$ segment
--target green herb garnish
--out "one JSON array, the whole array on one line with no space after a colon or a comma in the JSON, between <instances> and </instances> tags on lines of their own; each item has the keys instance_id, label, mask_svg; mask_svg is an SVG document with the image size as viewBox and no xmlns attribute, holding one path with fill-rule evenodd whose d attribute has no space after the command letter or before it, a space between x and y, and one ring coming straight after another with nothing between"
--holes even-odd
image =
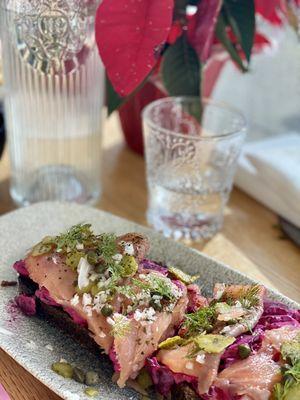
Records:
<instances>
[{"instance_id":1,"label":"green herb garnish","mask_svg":"<svg viewBox=\"0 0 300 400\"><path fill-rule=\"evenodd\" d=\"M115 337L116 338L121 338L125 337L128 333L130 333L131 328L130 327L130 320L123 315L121 314L114 314L113 321L113 323L111 331L111 335Z\"/></svg>"},{"instance_id":2,"label":"green herb garnish","mask_svg":"<svg viewBox=\"0 0 300 400\"><path fill-rule=\"evenodd\" d=\"M240 302L243 308L249 309L253 307L257 307L259 305L260 301L259 292L260 294L260 286L258 285L254 285L247 288L241 288L240 293L236 296L234 298L225 292L220 300L225 301L228 305L232 306L235 305L236 301Z\"/></svg>"},{"instance_id":3,"label":"green herb garnish","mask_svg":"<svg viewBox=\"0 0 300 400\"><path fill-rule=\"evenodd\" d=\"M184 322L183 327L187 332L185 336L190 337L205 332L212 332L214 324L216 323L217 318L217 314L216 310L214 306L205 307L200 309L193 313L186 314L186 318Z\"/></svg>"},{"instance_id":4,"label":"green herb garnish","mask_svg":"<svg viewBox=\"0 0 300 400\"><path fill-rule=\"evenodd\" d=\"M296 338L293 340L283 343L281 347L281 353L283 360L287 362L281 369L282 377L282 381L274 386L273 394L274 400L295 400L300 398L300 334L298 334Z\"/></svg>"},{"instance_id":5,"label":"green herb garnish","mask_svg":"<svg viewBox=\"0 0 300 400\"><path fill-rule=\"evenodd\" d=\"M133 284L142 289L149 292L150 294L154 294L162 297L167 300L172 301L176 300L176 297L174 293L174 286L169 278L164 277L154 273L150 273L145 276L145 281L141 281L136 279L132 279Z\"/></svg>"}]
</instances>

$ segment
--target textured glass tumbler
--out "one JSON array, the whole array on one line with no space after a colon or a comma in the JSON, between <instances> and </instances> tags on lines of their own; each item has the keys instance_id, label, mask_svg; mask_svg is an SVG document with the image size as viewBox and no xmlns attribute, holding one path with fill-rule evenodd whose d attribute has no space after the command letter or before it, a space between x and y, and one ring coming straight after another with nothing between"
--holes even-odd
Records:
<instances>
[{"instance_id":1,"label":"textured glass tumbler","mask_svg":"<svg viewBox=\"0 0 300 400\"><path fill-rule=\"evenodd\" d=\"M223 105L204 100L201 120L200 115L199 98L190 97L174 97L155 101L146 107L143 112L144 135L147 170L147 177L149 197L148 202L148 222L156 229L163 232L164 236L191 241L196 241L213 236L222 226L224 209L230 194L238 158L246 132L244 117L238 111Z\"/></svg>"},{"instance_id":2,"label":"textured glass tumbler","mask_svg":"<svg viewBox=\"0 0 300 400\"><path fill-rule=\"evenodd\" d=\"M94 18L98 0L2 0L0 4L0 25L2 40L6 123L10 149L11 171L11 194L17 205L25 205L39 201L48 200L74 201L81 203L94 203L100 195L101 131L102 111L104 92L104 69L98 54L94 36Z\"/></svg>"}]
</instances>

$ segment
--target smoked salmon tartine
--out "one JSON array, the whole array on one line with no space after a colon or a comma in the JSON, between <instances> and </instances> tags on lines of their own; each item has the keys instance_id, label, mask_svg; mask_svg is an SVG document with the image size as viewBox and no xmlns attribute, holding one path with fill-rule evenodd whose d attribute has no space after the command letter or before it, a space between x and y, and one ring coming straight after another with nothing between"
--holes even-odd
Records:
<instances>
[{"instance_id":1,"label":"smoked salmon tartine","mask_svg":"<svg viewBox=\"0 0 300 400\"><path fill-rule=\"evenodd\" d=\"M31 249L22 260L16 262L13 267L19 274L20 295L16 299L16 303L25 314L43 317L65 331L91 350L104 352L111 360L115 371L113 379L119 387L132 386L145 395L149 391L155 390L161 398L176 400L268 400L300 400L300 310L290 309L284 304L268 300L265 295L265 288L259 284L241 285L216 283L211 297L204 297L197 283L199 276L191 276L174 266L167 266L147 258L150 248L149 238L137 233L129 233L119 236L110 233L94 234L90 224L78 224L61 234L44 238ZM71 379L75 371L64 362L52 369ZM79 380L80 372L77 368L75 379Z\"/></svg>"}]
</instances>

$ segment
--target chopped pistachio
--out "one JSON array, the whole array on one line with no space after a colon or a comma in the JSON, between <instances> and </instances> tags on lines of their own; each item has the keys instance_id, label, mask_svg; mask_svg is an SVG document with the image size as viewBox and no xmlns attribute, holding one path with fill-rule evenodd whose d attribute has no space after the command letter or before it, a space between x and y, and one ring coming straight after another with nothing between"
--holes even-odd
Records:
<instances>
[{"instance_id":1,"label":"chopped pistachio","mask_svg":"<svg viewBox=\"0 0 300 400\"><path fill-rule=\"evenodd\" d=\"M77 251L73 251L72 253L67 254L66 259L66 264L74 271L76 270L78 265L81 258L84 257L84 253L82 252Z\"/></svg>"},{"instance_id":2,"label":"chopped pistachio","mask_svg":"<svg viewBox=\"0 0 300 400\"><path fill-rule=\"evenodd\" d=\"M171 349L177 346L183 345L185 342L186 344L186 340L179 336L175 336L170 338L169 338L159 344L159 349Z\"/></svg>"},{"instance_id":3,"label":"chopped pistachio","mask_svg":"<svg viewBox=\"0 0 300 400\"><path fill-rule=\"evenodd\" d=\"M99 391L97 389L93 388L86 388L84 392L87 395L91 397L93 397L99 394Z\"/></svg>"},{"instance_id":4,"label":"chopped pistachio","mask_svg":"<svg viewBox=\"0 0 300 400\"><path fill-rule=\"evenodd\" d=\"M65 362L57 362L52 364L51 369L58 374L64 377L65 378L72 378L73 374L73 368L69 363Z\"/></svg>"},{"instance_id":5,"label":"chopped pistachio","mask_svg":"<svg viewBox=\"0 0 300 400\"><path fill-rule=\"evenodd\" d=\"M198 275L192 276L175 267L169 267L168 270L171 275L182 282L186 285L192 284L194 282L198 279L199 279L200 275Z\"/></svg>"},{"instance_id":6,"label":"chopped pistachio","mask_svg":"<svg viewBox=\"0 0 300 400\"><path fill-rule=\"evenodd\" d=\"M122 277L129 277L134 276L138 269L138 265L137 262L133 256L129 255L124 255L119 265L120 269L120 273Z\"/></svg>"}]
</instances>

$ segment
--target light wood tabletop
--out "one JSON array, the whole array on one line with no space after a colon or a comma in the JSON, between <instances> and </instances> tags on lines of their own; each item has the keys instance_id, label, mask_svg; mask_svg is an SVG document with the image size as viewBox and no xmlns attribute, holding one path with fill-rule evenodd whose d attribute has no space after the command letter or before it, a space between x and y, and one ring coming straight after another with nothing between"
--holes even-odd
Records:
<instances>
[{"instance_id":1,"label":"light wood tabletop","mask_svg":"<svg viewBox=\"0 0 300 400\"><path fill-rule=\"evenodd\" d=\"M234 188L229 204L226 210L223 230L207 243L194 245L196 248L213 257L224 262L258 280L277 289L294 300L300 301L300 249L288 240L283 240L280 231L276 228L277 217L269 210L239 190ZM129 150L125 145L121 133L117 117L114 115L106 122L104 131L103 160L103 193L97 207L142 224L146 224L145 214L147 203L147 194L145 180L145 168L143 158ZM58 400L59 398L16 363L2 351L0 351L0 381L9 394L12 400ZM14 206L9 195L9 168L7 149L0 163L0 214L13 210Z\"/></svg>"}]
</instances>

